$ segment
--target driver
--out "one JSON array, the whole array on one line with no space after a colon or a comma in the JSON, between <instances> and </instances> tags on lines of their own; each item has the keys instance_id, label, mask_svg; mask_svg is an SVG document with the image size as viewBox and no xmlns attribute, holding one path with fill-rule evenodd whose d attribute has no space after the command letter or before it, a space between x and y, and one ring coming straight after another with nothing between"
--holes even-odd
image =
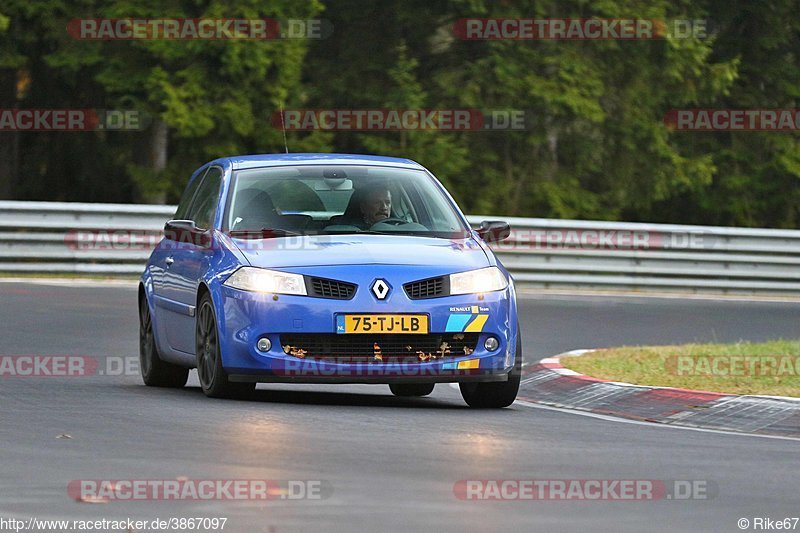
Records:
<instances>
[{"instance_id":1,"label":"driver","mask_svg":"<svg viewBox=\"0 0 800 533\"><path fill-rule=\"evenodd\" d=\"M364 223L369 227L378 222L390 218L392 205L391 192L385 187L377 187L366 192L359 206Z\"/></svg>"}]
</instances>

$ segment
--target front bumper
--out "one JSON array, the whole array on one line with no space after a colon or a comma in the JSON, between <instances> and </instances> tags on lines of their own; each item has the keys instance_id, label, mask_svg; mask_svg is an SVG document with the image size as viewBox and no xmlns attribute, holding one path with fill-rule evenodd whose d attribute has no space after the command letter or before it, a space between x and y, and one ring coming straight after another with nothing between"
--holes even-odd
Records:
<instances>
[{"instance_id":1,"label":"front bumper","mask_svg":"<svg viewBox=\"0 0 800 533\"><path fill-rule=\"evenodd\" d=\"M402 287L403 283L426 277L426 273L404 270L402 278L388 274L383 276L375 267L348 267L347 273L320 272L313 268L303 270L305 274L338 279L359 285L352 300L337 300L309 297L252 293L222 286L216 299L221 333L221 348L224 368L232 381L249 382L327 383L400 383L481 382L506 381L514 362L517 335L513 288L481 295L461 295L419 300L409 300ZM428 314L431 333L453 334L464 331L478 333L474 353L449 355L434 360L416 361L403 360L336 362L308 357L296 357L285 352L281 342L282 334L336 334L337 316L348 313L401 314L405 313ZM388 280L392 290L385 300L378 300L369 289L376 276ZM257 340L267 337L273 346L267 353L256 349ZM484 342L490 335L498 339L498 348L492 351L485 350Z\"/></svg>"}]
</instances>

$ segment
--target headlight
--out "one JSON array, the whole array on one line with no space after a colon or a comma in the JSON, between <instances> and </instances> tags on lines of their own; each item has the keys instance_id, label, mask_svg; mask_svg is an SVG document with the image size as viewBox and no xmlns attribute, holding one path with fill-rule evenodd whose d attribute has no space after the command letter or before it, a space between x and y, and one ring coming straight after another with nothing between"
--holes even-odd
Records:
<instances>
[{"instance_id":1,"label":"headlight","mask_svg":"<svg viewBox=\"0 0 800 533\"><path fill-rule=\"evenodd\" d=\"M450 275L450 295L481 293L502 290L508 287L508 281L500 269L496 267L488 267L482 269L453 274Z\"/></svg>"},{"instance_id":2,"label":"headlight","mask_svg":"<svg viewBox=\"0 0 800 533\"><path fill-rule=\"evenodd\" d=\"M242 267L230 276L224 283L226 286L241 290L264 293L282 294L303 295L307 295L304 279L302 275L270 270L251 267Z\"/></svg>"}]
</instances>

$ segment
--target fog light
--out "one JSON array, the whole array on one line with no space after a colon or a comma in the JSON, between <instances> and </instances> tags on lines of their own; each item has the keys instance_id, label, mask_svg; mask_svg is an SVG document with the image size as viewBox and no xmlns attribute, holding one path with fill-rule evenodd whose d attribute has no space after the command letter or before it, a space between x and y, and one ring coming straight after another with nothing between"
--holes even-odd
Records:
<instances>
[{"instance_id":1,"label":"fog light","mask_svg":"<svg viewBox=\"0 0 800 533\"><path fill-rule=\"evenodd\" d=\"M484 345L486 350L491 352L497 350L499 346L499 342L497 338L493 337L488 337L485 342Z\"/></svg>"},{"instance_id":2,"label":"fog light","mask_svg":"<svg viewBox=\"0 0 800 533\"><path fill-rule=\"evenodd\" d=\"M262 352L268 352L271 348L271 341L267 338L260 338L257 344L257 349Z\"/></svg>"}]
</instances>

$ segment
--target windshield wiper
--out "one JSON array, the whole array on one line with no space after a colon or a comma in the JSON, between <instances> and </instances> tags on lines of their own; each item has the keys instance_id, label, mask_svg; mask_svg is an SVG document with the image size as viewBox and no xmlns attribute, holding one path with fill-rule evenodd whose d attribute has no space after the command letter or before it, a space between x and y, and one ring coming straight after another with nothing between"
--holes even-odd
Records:
<instances>
[{"instance_id":1,"label":"windshield wiper","mask_svg":"<svg viewBox=\"0 0 800 533\"><path fill-rule=\"evenodd\" d=\"M339 231L333 230L335 231L325 231L320 235L370 235L393 236L413 236L433 238L444 238L435 232L413 231L414 230L400 231L386 231L364 230L343 230Z\"/></svg>"},{"instance_id":2,"label":"windshield wiper","mask_svg":"<svg viewBox=\"0 0 800 533\"><path fill-rule=\"evenodd\" d=\"M232 230L228 233L232 238L249 239L259 239L276 238L290 236L299 236L304 234L279 228L263 228L260 230Z\"/></svg>"},{"instance_id":3,"label":"windshield wiper","mask_svg":"<svg viewBox=\"0 0 800 533\"><path fill-rule=\"evenodd\" d=\"M354 230L344 229L342 230L323 230L322 235L388 235L397 234L400 232L385 232L370 230Z\"/></svg>"}]
</instances>

